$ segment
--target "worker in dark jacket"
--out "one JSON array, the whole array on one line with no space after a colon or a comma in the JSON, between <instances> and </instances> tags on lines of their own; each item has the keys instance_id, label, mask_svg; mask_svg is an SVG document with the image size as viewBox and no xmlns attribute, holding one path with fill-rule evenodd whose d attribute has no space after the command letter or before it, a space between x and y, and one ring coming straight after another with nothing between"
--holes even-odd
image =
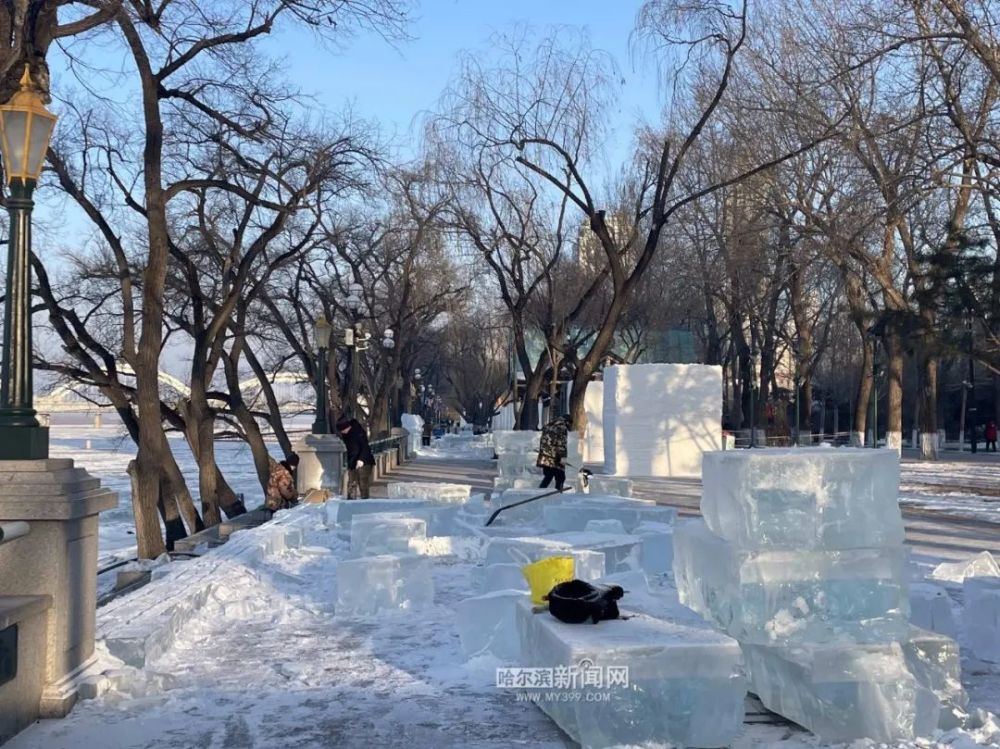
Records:
<instances>
[{"instance_id":1,"label":"worker in dark jacket","mask_svg":"<svg viewBox=\"0 0 1000 749\"><path fill-rule=\"evenodd\" d=\"M355 419L340 418L335 426L346 447L346 462L348 477L347 499L355 499L358 492L363 500L369 498L374 468L376 462L370 447L367 435L362 425Z\"/></svg>"},{"instance_id":2,"label":"worker in dark jacket","mask_svg":"<svg viewBox=\"0 0 1000 749\"><path fill-rule=\"evenodd\" d=\"M569 419L564 416L558 416L550 421L543 429L540 439L540 445L536 465L542 468L544 476L539 488L547 488L554 478L557 491L563 491L566 477L565 464L568 453L567 443L568 437Z\"/></svg>"}]
</instances>

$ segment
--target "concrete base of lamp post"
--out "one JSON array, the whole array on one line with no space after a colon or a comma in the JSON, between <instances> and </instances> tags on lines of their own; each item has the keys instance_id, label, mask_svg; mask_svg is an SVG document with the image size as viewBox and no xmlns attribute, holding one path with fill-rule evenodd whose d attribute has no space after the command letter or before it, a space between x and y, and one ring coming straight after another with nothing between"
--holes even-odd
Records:
<instances>
[{"instance_id":1,"label":"concrete base of lamp post","mask_svg":"<svg viewBox=\"0 0 1000 749\"><path fill-rule=\"evenodd\" d=\"M345 445L339 435L329 434L308 434L292 447L301 459L297 471L297 489L300 495L315 489L324 489L336 494L340 493L344 464Z\"/></svg>"},{"instance_id":2,"label":"concrete base of lamp post","mask_svg":"<svg viewBox=\"0 0 1000 749\"><path fill-rule=\"evenodd\" d=\"M100 481L68 459L0 461L0 519L24 521L30 526L27 535L0 545L0 602L26 597L48 601L44 657L18 662L18 679L24 679L27 685L38 679L40 669L42 689L37 717L63 717L71 710L78 696L78 684L86 667L93 661L96 617L96 573L98 550L98 517L100 512L118 507L118 495L100 486Z\"/></svg>"}]
</instances>

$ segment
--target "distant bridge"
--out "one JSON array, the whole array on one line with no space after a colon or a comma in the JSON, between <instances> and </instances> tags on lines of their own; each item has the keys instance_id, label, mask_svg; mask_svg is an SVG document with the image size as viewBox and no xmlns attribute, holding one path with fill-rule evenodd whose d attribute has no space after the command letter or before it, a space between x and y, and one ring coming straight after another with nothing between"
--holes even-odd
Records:
<instances>
[{"instance_id":1,"label":"distant bridge","mask_svg":"<svg viewBox=\"0 0 1000 749\"><path fill-rule=\"evenodd\" d=\"M111 405L97 387L77 384L60 384L48 393L35 398L35 409L42 414L63 414L67 413L90 414L95 415L95 424L99 425L101 414L114 411ZM306 374L294 372L284 372L276 374L270 382L282 413L300 413L313 411L315 407L315 391ZM161 398L168 402L184 400L190 397L190 388L182 381L170 374L160 371L159 378ZM251 409L265 410L266 406L259 380L255 377L240 382L240 390ZM224 390L224 386L216 389Z\"/></svg>"}]
</instances>

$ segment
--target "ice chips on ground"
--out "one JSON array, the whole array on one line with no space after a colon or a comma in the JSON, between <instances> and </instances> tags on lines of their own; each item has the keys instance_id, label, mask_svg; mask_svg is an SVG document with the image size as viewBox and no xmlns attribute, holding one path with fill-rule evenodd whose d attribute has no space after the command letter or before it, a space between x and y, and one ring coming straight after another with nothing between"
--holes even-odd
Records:
<instances>
[{"instance_id":1,"label":"ice chips on ground","mask_svg":"<svg viewBox=\"0 0 1000 749\"><path fill-rule=\"evenodd\" d=\"M387 494L390 499L402 498L417 499L425 499L441 503L455 503L462 504L469 501L471 494L471 487L468 485L441 483L413 482L414 483L392 482L387 485Z\"/></svg>"},{"instance_id":2,"label":"ice chips on ground","mask_svg":"<svg viewBox=\"0 0 1000 749\"><path fill-rule=\"evenodd\" d=\"M995 577L1000 576L1000 566L990 552L984 551L961 561L940 563L929 576L936 580L961 584L966 578L975 577Z\"/></svg>"},{"instance_id":3,"label":"ice chips on ground","mask_svg":"<svg viewBox=\"0 0 1000 749\"><path fill-rule=\"evenodd\" d=\"M494 591L457 602L455 620L464 655L468 658L490 652L501 660L513 663L519 660L520 646L516 624L516 603L529 597L525 590L508 589Z\"/></svg>"},{"instance_id":4,"label":"ice chips on ground","mask_svg":"<svg viewBox=\"0 0 1000 749\"><path fill-rule=\"evenodd\" d=\"M910 583L909 588L910 614L910 621L915 626L953 638L957 636L958 630L953 611L950 597L943 587L928 583Z\"/></svg>"},{"instance_id":5,"label":"ice chips on ground","mask_svg":"<svg viewBox=\"0 0 1000 749\"><path fill-rule=\"evenodd\" d=\"M964 598L964 609L963 618L966 641L972 655L980 660L1000 664L1000 577L970 577L965 580L963 588Z\"/></svg>"},{"instance_id":6,"label":"ice chips on ground","mask_svg":"<svg viewBox=\"0 0 1000 749\"><path fill-rule=\"evenodd\" d=\"M337 587L337 602L335 610L337 615L368 615L384 609L403 609L412 610L432 606L434 597L434 588L430 560L416 555L381 555L377 556L342 560L336 565Z\"/></svg>"},{"instance_id":7,"label":"ice chips on ground","mask_svg":"<svg viewBox=\"0 0 1000 749\"><path fill-rule=\"evenodd\" d=\"M519 601L516 606L522 665L554 679L528 685L544 697L536 702L568 735L584 747L603 747L657 743L691 747L727 746L742 728L747 683L739 647L734 640L707 628L695 628L638 614L628 620L603 621L595 625L564 624L547 613L533 614L529 601ZM593 701L579 697L591 693L602 697ZM557 698L563 692L569 699Z\"/></svg>"},{"instance_id":8,"label":"ice chips on ground","mask_svg":"<svg viewBox=\"0 0 1000 749\"><path fill-rule=\"evenodd\" d=\"M903 543L903 524L898 504L899 460L895 451L842 448L792 449L738 450L705 454L701 511L709 528L717 535L743 548L806 549L840 549L897 546Z\"/></svg>"},{"instance_id":9,"label":"ice chips on ground","mask_svg":"<svg viewBox=\"0 0 1000 749\"><path fill-rule=\"evenodd\" d=\"M351 526L351 552L356 556L369 556L381 554L408 553L411 539L426 539L426 520L399 513L371 513L352 517Z\"/></svg>"},{"instance_id":10,"label":"ice chips on ground","mask_svg":"<svg viewBox=\"0 0 1000 749\"><path fill-rule=\"evenodd\" d=\"M751 689L767 708L803 726L827 742L850 741L863 738L881 742L892 742L931 736L938 727L940 708L939 700L930 687L921 684L909 667L900 643L875 644L864 646L849 642L784 646L744 644L743 648L751 677Z\"/></svg>"},{"instance_id":11,"label":"ice chips on ground","mask_svg":"<svg viewBox=\"0 0 1000 749\"><path fill-rule=\"evenodd\" d=\"M579 532L570 532L547 535L507 538L499 537L491 539L486 554L486 563L513 562L527 563L550 556L556 556L569 553L575 557L582 551L601 552L604 557L604 569L598 576L581 578L589 581L607 574L640 568L641 540L635 536Z\"/></svg>"},{"instance_id":12,"label":"ice chips on ground","mask_svg":"<svg viewBox=\"0 0 1000 749\"><path fill-rule=\"evenodd\" d=\"M906 632L909 609L904 573L908 554L904 548L794 551L779 550L745 551L713 534L700 518L679 524L674 531L674 573L681 601L742 642L762 644L816 642L848 638L871 641L899 639Z\"/></svg>"}]
</instances>

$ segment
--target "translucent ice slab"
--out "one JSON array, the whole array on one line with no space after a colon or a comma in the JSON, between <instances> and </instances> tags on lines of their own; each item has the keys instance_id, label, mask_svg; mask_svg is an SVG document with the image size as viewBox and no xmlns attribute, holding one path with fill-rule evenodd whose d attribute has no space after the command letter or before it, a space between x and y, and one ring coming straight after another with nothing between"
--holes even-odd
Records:
<instances>
[{"instance_id":1,"label":"translucent ice slab","mask_svg":"<svg viewBox=\"0 0 1000 749\"><path fill-rule=\"evenodd\" d=\"M620 520L616 519L593 519L588 521L584 529L585 532L592 532L612 534L625 535L626 531Z\"/></svg>"},{"instance_id":2,"label":"translucent ice slab","mask_svg":"<svg viewBox=\"0 0 1000 749\"><path fill-rule=\"evenodd\" d=\"M487 547L486 563L513 562L525 563L549 556L571 553L575 556L577 552L588 550L602 553L604 557L604 572L598 576L640 568L641 550L641 539L633 536L582 532L567 532L547 535L509 538L493 538ZM592 577L582 577L588 580L596 579Z\"/></svg>"},{"instance_id":3,"label":"translucent ice slab","mask_svg":"<svg viewBox=\"0 0 1000 749\"><path fill-rule=\"evenodd\" d=\"M557 502L551 503L546 500L538 500L545 505L541 508L546 529L556 532L584 530L590 520L619 520L627 532L631 532L639 523L647 521L653 522L672 523L676 517L676 511L671 507L656 506L655 503L617 497L596 497L592 495L566 495Z\"/></svg>"},{"instance_id":4,"label":"translucent ice slab","mask_svg":"<svg viewBox=\"0 0 1000 749\"><path fill-rule=\"evenodd\" d=\"M965 579L963 588L965 608L964 613L964 622L966 638L971 653L980 660L996 663L1000 663L1000 577L970 577Z\"/></svg>"},{"instance_id":5,"label":"translucent ice slab","mask_svg":"<svg viewBox=\"0 0 1000 749\"><path fill-rule=\"evenodd\" d=\"M953 611L950 597L943 587L928 583L910 583L909 587L910 615L910 621L915 626L953 638L957 637L958 630Z\"/></svg>"},{"instance_id":6,"label":"translucent ice slab","mask_svg":"<svg viewBox=\"0 0 1000 749\"><path fill-rule=\"evenodd\" d=\"M898 503L899 461L895 451L840 448L739 450L706 453L703 462L703 493L701 509L709 528L721 537L745 548L829 549L868 548L900 545L903 540L903 526Z\"/></svg>"},{"instance_id":7,"label":"translucent ice slab","mask_svg":"<svg viewBox=\"0 0 1000 749\"><path fill-rule=\"evenodd\" d=\"M368 615L384 609L419 609L433 604L434 588L430 562L427 558L414 555L381 555L342 560L336 565L337 585L337 602L335 611L337 615Z\"/></svg>"},{"instance_id":8,"label":"translucent ice slab","mask_svg":"<svg viewBox=\"0 0 1000 749\"><path fill-rule=\"evenodd\" d=\"M642 550L641 561L643 570L652 575L664 574L672 571L673 557L673 524L650 522L642 522L634 530L632 534L642 539Z\"/></svg>"},{"instance_id":9,"label":"translucent ice slab","mask_svg":"<svg viewBox=\"0 0 1000 749\"><path fill-rule=\"evenodd\" d=\"M520 646L516 622L516 605L518 601L529 598L527 592L518 589L493 591L480 596L465 599L457 603L455 621L464 654L467 658L486 653L491 653L502 660L515 663L519 658Z\"/></svg>"},{"instance_id":10,"label":"translucent ice slab","mask_svg":"<svg viewBox=\"0 0 1000 749\"><path fill-rule=\"evenodd\" d=\"M739 646L734 640L709 629L691 627L638 614L627 620L603 621L596 625L563 624L547 613L533 614L530 603L517 603L517 620L522 652L521 663L546 683L529 685L538 698L536 702L570 737L588 749L622 745L669 744L691 747L727 746L742 728L746 683Z\"/></svg>"},{"instance_id":11,"label":"translucent ice slab","mask_svg":"<svg viewBox=\"0 0 1000 749\"><path fill-rule=\"evenodd\" d=\"M909 610L904 572L908 554L902 546L885 549L852 549L841 551L743 551L712 533L701 519L681 523L674 530L674 573L681 601L743 643L818 642L844 638L872 641L897 639L905 635Z\"/></svg>"},{"instance_id":12,"label":"translucent ice slab","mask_svg":"<svg viewBox=\"0 0 1000 749\"><path fill-rule=\"evenodd\" d=\"M488 593L505 590L514 590L527 591L529 586L522 572L522 565L515 563L497 563L475 568L477 586L481 593Z\"/></svg>"},{"instance_id":13,"label":"translucent ice slab","mask_svg":"<svg viewBox=\"0 0 1000 749\"><path fill-rule=\"evenodd\" d=\"M371 513L352 517L351 530L351 552L356 556L367 556L408 552L411 539L426 538L426 521L421 518L417 518L400 513Z\"/></svg>"},{"instance_id":14,"label":"translucent ice slab","mask_svg":"<svg viewBox=\"0 0 1000 749\"><path fill-rule=\"evenodd\" d=\"M387 494L389 498L394 499L398 498L425 499L441 503L453 503L462 504L469 501L471 494L471 486L459 484L420 482L405 483L401 482L390 482L387 487Z\"/></svg>"},{"instance_id":15,"label":"translucent ice slab","mask_svg":"<svg viewBox=\"0 0 1000 749\"><path fill-rule=\"evenodd\" d=\"M975 555L956 562L945 562L938 565L931 574L932 579L961 584L966 578L975 577L995 577L1000 576L1000 566L990 552L983 551Z\"/></svg>"},{"instance_id":16,"label":"translucent ice slab","mask_svg":"<svg viewBox=\"0 0 1000 749\"><path fill-rule=\"evenodd\" d=\"M498 455L507 452L515 452L538 451L541 433L536 431L512 430L499 430L494 432L494 446Z\"/></svg>"},{"instance_id":17,"label":"translucent ice slab","mask_svg":"<svg viewBox=\"0 0 1000 749\"><path fill-rule=\"evenodd\" d=\"M340 530L349 530L354 516L373 513L400 512L410 516L423 518L427 524L427 532L431 535L451 535L455 532L454 522L462 506L455 504L444 504L424 499L368 499L366 500L334 500L326 503L325 509L327 526L337 526Z\"/></svg>"},{"instance_id":18,"label":"translucent ice slab","mask_svg":"<svg viewBox=\"0 0 1000 749\"><path fill-rule=\"evenodd\" d=\"M900 643L908 668L921 685L932 690L939 699L941 706L939 729L949 730L960 725L966 716L965 709L968 703L968 698L961 683L961 662L958 642L950 637L916 627L911 625L908 637Z\"/></svg>"},{"instance_id":19,"label":"translucent ice slab","mask_svg":"<svg viewBox=\"0 0 1000 749\"><path fill-rule=\"evenodd\" d=\"M742 645L751 677L751 690L756 693L767 708L803 726L827 742L867 739L882 742L892 742L932 735L938 726L940 708L938 698L930 687L921 684L909 668L900 643L875 644L863 646L848 642L788 646Z\"/></svg>"}]
</instances>

